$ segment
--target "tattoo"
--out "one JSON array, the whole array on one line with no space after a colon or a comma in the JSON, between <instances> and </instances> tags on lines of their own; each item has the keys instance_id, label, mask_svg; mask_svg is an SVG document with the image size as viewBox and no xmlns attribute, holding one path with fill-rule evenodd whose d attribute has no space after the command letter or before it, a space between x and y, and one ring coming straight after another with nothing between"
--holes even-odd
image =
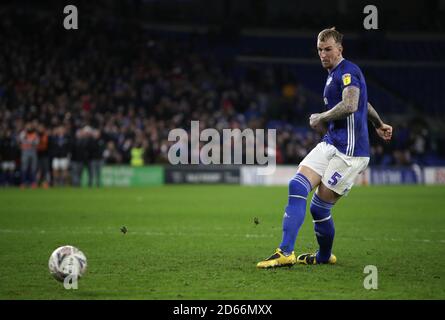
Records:
<instances>
[{"instance_id":1,"label":"tattoo","mask_svg":"<svg viewBox=\"0 0 445 320\"><path fill-rule=\"evenodd\" d=\"M371 121L375 128L380 128L383 124L383 122L379 116L377 112L369 102L367 103L368 109L368 119Z\"/></svg>"},{"instance_id":2,"label":"tattoo","mask_svg":"<svg viewBox=\"0 0 445 320\"><path fill-rule=\"evenodd\" d=\"M358 110L358 104L360 96L360 89L354 86L349 86L343 89L342 96L342 101L338 103L335 107L321 114L323 121L329 121L343 119Z\"/></svg>"}]
</instances>

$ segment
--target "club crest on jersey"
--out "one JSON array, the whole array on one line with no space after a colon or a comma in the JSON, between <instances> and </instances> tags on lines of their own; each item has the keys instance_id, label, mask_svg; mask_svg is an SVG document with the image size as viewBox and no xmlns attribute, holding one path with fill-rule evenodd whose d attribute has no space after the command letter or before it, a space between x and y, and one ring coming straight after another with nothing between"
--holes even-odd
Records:
<instances>
[{"instance_id":1,"label":"club crest on jersey","mask_svg":"<svg viewBox=\"0 0 445 320\"><path fill-rule=\"evenodd\" d=\"M329 85L332 81L332 77L328 77L326 84L326 86L330 86Z\"/></svg>"},{"instance_id":2,"label":"club crest on jersey","mask_svg":"<svg viewBox=\"0 0 445 320\"><path fill-rule=\"evenodd\" d=\"M344 85L345 86L349 85L351 82L351 74L347 73L342 76L342 80Z\"/></svg>"}]
</instances>

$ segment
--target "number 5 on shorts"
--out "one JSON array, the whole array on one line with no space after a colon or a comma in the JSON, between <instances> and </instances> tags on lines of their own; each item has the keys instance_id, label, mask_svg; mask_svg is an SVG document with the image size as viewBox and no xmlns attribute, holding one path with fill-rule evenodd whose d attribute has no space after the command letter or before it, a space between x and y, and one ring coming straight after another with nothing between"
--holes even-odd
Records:
<instances>
[{"instance_id":1,"label":"number 5 on shorts","mask_svg":"<svg viewBox=\"0 0 445 320\"><path fill-rule=\"evenodd\" d=\"M331 179L328 182L329 184L334 186L335 185L337 184L339 179L343 177L337 172L336 172L332 175Z\"/></svg>"}]
</instances>

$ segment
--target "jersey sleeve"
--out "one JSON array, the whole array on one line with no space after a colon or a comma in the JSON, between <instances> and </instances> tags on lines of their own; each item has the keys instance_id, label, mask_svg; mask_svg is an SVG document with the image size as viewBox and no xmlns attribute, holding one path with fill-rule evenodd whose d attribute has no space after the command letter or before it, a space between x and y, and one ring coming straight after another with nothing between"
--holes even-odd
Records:
<instances>
[{"instance_id":1,"label":"jersey sleeve","mask_svg":"<svg viewBox=\"0 0 445 320\"><path fill-rule=\"evenodd\" d=\"M354 86L360 88L360 80L358 71L355 70L351 68L348 68L341 73L341 80L340 78L341 85L341 90L342 90L346 87L350 86Z\"/></svg>"}]
</instances>

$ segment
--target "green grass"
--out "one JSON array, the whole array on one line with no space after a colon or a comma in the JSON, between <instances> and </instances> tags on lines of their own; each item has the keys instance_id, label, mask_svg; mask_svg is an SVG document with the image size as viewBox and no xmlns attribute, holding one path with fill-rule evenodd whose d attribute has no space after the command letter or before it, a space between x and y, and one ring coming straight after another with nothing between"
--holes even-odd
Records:
<instances>
[{"instance_id":1,"label":"green grass","mask_svg":"<svg viewBox=\"0 0 445 320\"><path fill-rule=\"evenodd\" d=\"M338 265L302 266L272 270L256 270L256 263L272 253L281 241L281 221L287 198L287 187L193 186L167 186L158 188L108 189L66 189L34 190L0 189L0 299L445 299L445 188L419 186L407 187L357 187L333 209L336 227L334 251L338 259ZM67 290L50 276L47 265L50 254L57 246L69 244L79 247L88 257L88 273L79 281L79 290ZM297 240L296 253L316 250L316 241L309 212ZM363 270L366 265L375 265L378 269L378 290L367 290L362 286L365 275ZM119 231L122 226L129 228L126 236ZM259 218L259 225L253 224L254 216Z\"/></svg>"}]
</instances>

